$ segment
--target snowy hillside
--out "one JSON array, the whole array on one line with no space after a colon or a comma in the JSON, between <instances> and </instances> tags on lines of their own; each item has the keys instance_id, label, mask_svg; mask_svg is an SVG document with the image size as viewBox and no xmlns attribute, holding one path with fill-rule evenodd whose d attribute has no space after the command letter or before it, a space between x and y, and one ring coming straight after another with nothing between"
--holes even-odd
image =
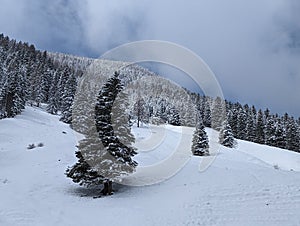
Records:
<instances>
[{"instance_id":1,"label":"snowy hillside","mask_svg":"<svg viewBox=\"0 0 300 226\"><path fill-rule=\"evenodd\" d=\"M92 197L99 195L99 190L82 188L75 184L64 175L65 169L77 161L74 154L78 135L70 129L68 125L58 121L59 117L48 114L36 108L27 107L22 114L13 119L4 119L0 121L0 226L17 225L173 225L300 225L300 154L276 148L243 141L238 141L237 149L230 149L222 147L215 160L208 169L203 172L199 172L199 165L203 157L189 157L189 161L176 175L165 181L154 185L135 187L120 185L115 187L116 193L112 196L96 199ZM161 139L153 151L148 151L144 144L145 151L136 156L136 160L140 162L140 167L154 164L172 155L173 148L179 137L184 137L183 147L187 148L193 132L192 128L185 129L180 127L166 126L164 130L164 136L155 138L155 140ZM143 127L134 129L137 145L159 131L162 127ZM207 129L211 146L217 141L215 131ZM29 144L40 144L44 144L32 149L27 149ZM183 129L188 133L182 134Z\"/></svg>"}]
</instances>

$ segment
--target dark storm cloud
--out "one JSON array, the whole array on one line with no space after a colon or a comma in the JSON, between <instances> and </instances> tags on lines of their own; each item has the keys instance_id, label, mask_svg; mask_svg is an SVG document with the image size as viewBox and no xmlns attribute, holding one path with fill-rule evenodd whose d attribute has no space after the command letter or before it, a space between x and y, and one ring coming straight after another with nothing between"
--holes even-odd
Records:
<instances>
[{"instance_id":1,"label":"dark storm cloud","mask_svg":"<svg viewBox=\"0 0 300 226\"><path fill-rule=\"evenodd\" d=\"M0 17L1 15L0 27L3 32L11 37L30 42L36 44L37 47L54 51L79 52L78 50L74 48L75 44L79 50L83 46L77 45L81 37L80 31L81 29L80 24L76 15L77 8L73 5L69 5L66 1L55 0L47 2L48 1L36 1L32 0L22 1L21 0L17 1L1 0Z\"/></svg>"},{"instance_id":2,"label":"dark storm cloud","mask_svg":"<svg viewBox=\"0 0 300 226\"><path fill-rule=\"evenodd\" d=\"M263 108L269 107L274 111L281 113L287 111L296 115L300 115L300 20L300 2L296 0L255 0L251 1L231 0L226 1L216 0L170 1L140 1L136 0L112 1L97 0L71 1L62 0L46 1L31 0L25 1L0 0L0 31L15 38L35 43L39 48L76 54L94 56L96 57L112 47L131 41L145 39L160 39L175 42L189 48L203 58L215 73L227 98L256 105Z\"/></svg>"},{"instance_id":3,"label":"dark storm cloud","mask_svg":"<svg viewBox=\"0 0 300 226\"><path fill-rule=\"evenodd\" d=\"M138 9L138 5L133 1L123 1L119 3L116 1L71 0L53 0L49 1L31 0L24 1L20 0L0 0L0 31L14 38L33 43L39 48L46 49L52 51L64 52L82 55L92 55L97 57L102 52L122 43L130 41L130 37L135 36L138 27L141 22L138 18L141 13Z\"/></svg>"}]
</instances>

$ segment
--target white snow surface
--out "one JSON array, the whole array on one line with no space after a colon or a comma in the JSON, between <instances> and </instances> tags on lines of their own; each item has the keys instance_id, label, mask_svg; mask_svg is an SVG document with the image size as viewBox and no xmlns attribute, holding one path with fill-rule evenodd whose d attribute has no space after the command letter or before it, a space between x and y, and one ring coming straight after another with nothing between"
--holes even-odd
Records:
<instances>
[{"instance_id":1,"label":"white snow surface","mask_svg":"<svg viewBox=\"0 0 300 226\"><path fill-rule=\"evenodd\" d=\"M222 147L211 165L203 172L199 172L199 164L204 157L191 156L183 168L169 179L153 185L145 186L135 186L115 185L115 195L94 199L93 197L99 195L100 188L83 188L74 183L64 175L65 169L74 164L77 160L74 154L78 136L71 130L69 126L59 121L57 116L50 115L36 108L27 107L22 114L13 119L6 119L0 120L0 226L31 225L54 225L173 225L300 225L300 154L280 149L238 140L238 146L234 149ZM155 138L156 144L151 145L151 138L162 128L153 126L134 128L134 133L137 140L137 147L143 139L146 145L140 148L140 153L135 158L140 164L140 168L151 165L163 160L172 154L173 147L182 135L182 127L164 126L164 134L163 139ZM183 147L188 148L192 136L193 128L187 128L188 133L184 135ZM216 131L207 128L211 144L217 141ZM44 146L28 150L26 146L43 142Z\"/></svg>"}]
</instances>

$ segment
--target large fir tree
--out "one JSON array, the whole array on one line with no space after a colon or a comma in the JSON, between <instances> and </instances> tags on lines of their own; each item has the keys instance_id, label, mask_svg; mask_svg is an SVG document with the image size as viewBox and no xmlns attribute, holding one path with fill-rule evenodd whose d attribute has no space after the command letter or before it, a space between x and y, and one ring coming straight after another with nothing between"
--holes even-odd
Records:
<instances>
[{"instance_id":1,"label":"large fir tree","mask_svg":"<svg viewBox=\"0 0 300 226\"><path fill-rule=\"evenodd\" d=\"M123 86L117 72L115 75L106 82L100 91L96 102L95 111L95 126L92 125L84 129L85 137L78 145L79 150L76 155L79 160L74 166L68 169L66 174L75 182L85 185L104 183L104 187L102 191L103 195L112 194L112 182L121 179L123 176L133 172L138 164L131 158L136 154L135 149L131 146L134 141L134 136L131 134L129 116L125 114L128 107L128 102L126 94L122 92ZM90 110L84 109L90 112Z\"/></svg>"},{"instance_id":2,"label":"large fir tree","mask_svg":"<svg viewBox=\"0 0 300 226\"><path fill-rule=\"evenodd\" d=\"M109 171L106 176L104 193L111 193L111 181L133 172L138 163L131 158L136 154L136 152L132 145L135 139L130 130L130 123L129 116L126 112L129 106L127 96L123 91L123 86L119 77L119 73L115 72L114 76L107 81L99 93L95 109L96 128L106 152L112 156L112 165L107 170Z\"/></svg>"}]
</instances>

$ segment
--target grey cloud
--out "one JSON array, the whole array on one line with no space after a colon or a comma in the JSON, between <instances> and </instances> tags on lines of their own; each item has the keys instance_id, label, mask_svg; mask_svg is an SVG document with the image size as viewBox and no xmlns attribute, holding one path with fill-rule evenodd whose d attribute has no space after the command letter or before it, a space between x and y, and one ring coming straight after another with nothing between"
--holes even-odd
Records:
<instances>
[{"instance_id":1,"label":"grey cloud","mask_svg":"<svg viewBox=\"0 0 300 226\"><path fill-rule=\"evenodd\" d=\"M185 45L201 56L211 67L219 80L224 92L225 97L247 103L253 104L263 108L269 107L274 111L281 113L287 112L299 115L300 109L300 88L299 55L291 53L296 51L298 40L295 34L300 20L295 19L299 14L295 6L291 6L296 1L241 1L231 0L229 1L194 1L194 5L179 1L165 1L161 4L153 5L148 14L147 38L162 39L176 42Z\"/></svg>"},{"instance_id":2,"label":"grey cloud","mask_svg":"<svg viewBox=\"0 0 300 226\"><path fill-rule=\"evenodd\" d=\"M17 39L33 43L39 48L55 51L62 50L68 52L74 52L79 53L74 47L75 45L80 48L81 47L77 45L80 38L80 26L75 12L77 9L67 3L67 1L59 0L54 0L50 2L44 1L29 0L27 1L17 1L1 0L1 4L0 15L4 20L1 19L0 25L1 31L10 36Z\"/></svg>"},{"instance_id":3,"label":"grey cloud","mask_svg":"<svg viewBox=\"0 0 300 226\"><path fill-rule=\"evenodd\" d=\"M99 56L101 52L105 51L112 47L132 40L131 37L135 36L142 20L138 20L141 10L137 10L137 1L124 1L120 2L116 1L76 0L72 1L68 0L60 0L44 1L34 0L20 1L0 0L1 7L0 10L0 32L3 32L12 37L17 39L34 43L38 48L81 55L88 55Z\"/></svg>"},{"instance_id":4,"label":"grey cloud","mask_svg":"<svg viewBox=\"0 0 300 226\"><path fill-rule=\"evenodd\" d=\"M84 42L88 45L89 50L96 56L98 56L105 51L124 43L136 40L138 39L138 34L143 24L143 13L145 8L141 3L141 1L133 0L115 1L117 0L107 1L88 0L78 3L80 9L77 13L83 28L82 33Z\"/></svg>"},{"instance_id":5,"label":"grey cloud","mask_svg":"<svg viewBox=\"0 0 300 226\"><path fill-rule=\"evenodd\" d=\"M282 113L286 111L296 115L300 115L300 28L300 4L298 0L256 0L250 1L230 0L226 1L216 0L209 1L205 0L182 1L178 0L150 1L126 0L122 1L86 0L81 1L77 0L71 1L63 0L43 1L33 0L25 1L0 0L0 31L15 38L35 43L39 48L97 57L107 50L121 44L131 41L146 39L158 39L175 42L189 48L203 58L215 73L223 89L226 98L246 103L254 104L261 108L270 107L272 111Z\"/></svg>"},{"instance_id":6,"label":"grey cloud","mask_svg":"<svg viewBox=\"0 0 300 226\"><path fill-rule=\"evenodd\" d=\"M283 37L284 42L283 42L281 47L288 50L291 53L296 54L300 54L300 13L299 15L300 9L300 2L297 0L289 0L282 11L278 12L275 16L276 24L277 22L278 33L282 34L278 37Z\"/></svg>"}]
</instances>

